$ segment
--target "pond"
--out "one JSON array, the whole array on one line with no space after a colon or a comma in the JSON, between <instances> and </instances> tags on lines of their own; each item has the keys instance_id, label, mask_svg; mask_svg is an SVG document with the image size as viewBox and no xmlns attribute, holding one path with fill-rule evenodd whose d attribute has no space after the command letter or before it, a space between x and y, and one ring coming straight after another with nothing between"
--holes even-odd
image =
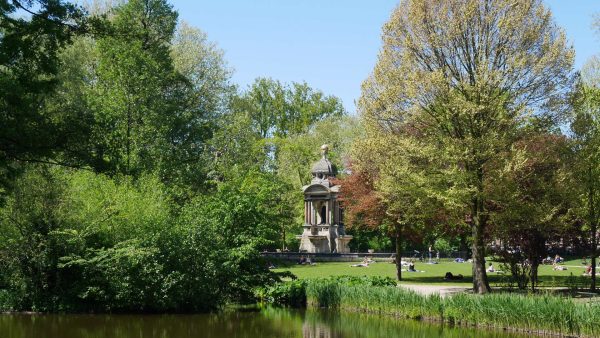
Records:
<instances>
[{"instance_id":1,"label":"pond","mask_svg":"<svg viewBox=\"0 0 600 338\"><path fill-rule=\"evenodd\" d=\"M0 337L5 338L151 338L198 338L203 337L226 338L252 338L256 337L273 338L299 337L310 338L351 338L388 337L411 338L520 338L529 336L498 331L457 328L428 323L368 315L312 310L302 311L270 308L255 312L236 312L216 314L181 315L68 315L8 314L0 315Z\"/></svg>"}]
</instances>

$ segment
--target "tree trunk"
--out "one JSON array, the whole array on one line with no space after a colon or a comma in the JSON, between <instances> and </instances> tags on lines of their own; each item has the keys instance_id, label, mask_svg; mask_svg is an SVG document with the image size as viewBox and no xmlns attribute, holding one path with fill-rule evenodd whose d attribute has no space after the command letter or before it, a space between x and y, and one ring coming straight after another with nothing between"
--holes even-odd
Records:
<instances>
[{"instance_id":1,"label":"tree trunk","mask_svg":"<svg viewBox=\"0 0 600 338\"><path fill-rule=\"evenodd\" d=\"M484 192L483 184L484 180L483 161L477 161L474 170L476 174L476 191L471 201L471 209L472 217L471 226L473 241L472 245L473 273L473 292L477 294L484 294L491 291L488 281L485 264L485 249L484 232L487 221L487 217L484 213L484 202L482 197Z\"/></svg>"},{"instance_id":2,"label":"tree trunk","mask_svg":"<svg viewBox=\"0 0 600 338\"><path fill-rule=\"evenodd\" d=\"M538 278L538 271L539 263L537 259L533 259L532 261L531 259L531 268L530 275L531 287L531 291L534 292L537 284Z\"/></svg>"},{"instance_id":3,"label":"tree trunk","mask_svg":"<svg viewBox=\"0 0 600 338\"><path fill-rule=\"evenodd\" d=\"M285 251L286 239L286 235L285 226L282 226L282 245L281 249L283 253Z\"/></svg>"},{"instance_id":4,"label":"tree trunk","mask_svg":"<svg viewBox=\"0 0 600 338\"><path fill-rule=\"evenodd\" d=\"M396 257L395 261L396 265L396 272L398 281L402 281L402 276L401 272L402 268L401 260L402 252L402 248L401 229L401 225L397 224L396 227L395 246L396 244Z\"/></svg>"},{"instance_id":5,"label":"tree trunk","mask_svg":"<svg viewBox=\"0 0 600 338\"><path fill-rule=\"evenodd\" d=\"M589 221L591 236L591 248L590 252L591 260L591 278L590 291L595 293L596 289L596 269L597 247L598 246L597 239L597 218L596 214L594 197L595 193L595 181L593 175L592 169L590 166L588 169L588 177L589 181L588 192L588 211Z\"/></svg>"},{"instance_id":6,"label":"tree trunk","mask_svg":"<svg viewBox=\"0 0 600 338\"><path fill-rule=\"evenodd\" d=\"M591 242L591 248L590 252L591 260L591 278L590 291L595 293L596 289L596 276L597 246L598 246L597 239L597 222L594 221L595 217L589 217L592 219L591 226L591 233L592 237ZM593 212L593 206L592 208L592 214Z\"/></svg>"},{"instance_id":7,"label":"tree trunk","mask_svg":"<svg viewBox=\"0 0 600 338\"><path fill-rule=\"evenodd\" d=\"M479 294L484 294L491 291L488 281L485 264L485 252L484 231L486 220L484 215L481 215L482 207L482 201L477 197L473 200L472 210L473 214L471 227L472 227L473 244L472 245L473 273L473 292Z\"/></svg>"}]
</instances>

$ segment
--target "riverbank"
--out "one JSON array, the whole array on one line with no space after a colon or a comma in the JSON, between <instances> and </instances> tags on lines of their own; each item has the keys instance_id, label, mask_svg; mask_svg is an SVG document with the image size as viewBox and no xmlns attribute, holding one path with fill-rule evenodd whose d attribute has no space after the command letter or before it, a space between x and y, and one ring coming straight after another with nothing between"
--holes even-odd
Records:
<instances>
[{"instance_id":1,"label":"riverbank","mask_svg":"<svg viewBox=\"0 0 600 338\"><path fill-rule=\"evenodd\" d=\"M520 295L501 293L482 296L467 294L457 294L451 297L442 297L437 294L423 295L407 289L387 286L344 285L333 280L307 281L306 290L307 303L309 307L335 309L354 312L360 312L405 318L440 322L463 326L473 326L515 331L564 336L589 337L597 337L600 333L600 305L592 303L581 303L565 297L545 295Z\"/></svg>"}]
</instances>

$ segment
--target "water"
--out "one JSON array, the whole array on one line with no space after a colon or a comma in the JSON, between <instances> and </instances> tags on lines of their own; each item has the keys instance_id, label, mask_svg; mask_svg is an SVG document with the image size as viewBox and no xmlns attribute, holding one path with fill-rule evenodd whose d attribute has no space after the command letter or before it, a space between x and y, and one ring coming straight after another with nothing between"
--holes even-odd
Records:
<instances>
[{"instance_id":1,"label":"water","mask_svg":"<svg viewBox=\"0 0 600 338\"><path fill-rule=\"evenodd\" d=\"M457 328L428 323L367 315L327 312L313 310L301 311L278 309L266 309L259 312L240 312L220 314L180 315L46 315L12 314L0 315L0 338L198 338L203 337L226 338L252 338L256 337L273 338L373 338L380 337L421 338L522 338L527 336L507 333L498 331Z\"/></svg>"}]
</instances>

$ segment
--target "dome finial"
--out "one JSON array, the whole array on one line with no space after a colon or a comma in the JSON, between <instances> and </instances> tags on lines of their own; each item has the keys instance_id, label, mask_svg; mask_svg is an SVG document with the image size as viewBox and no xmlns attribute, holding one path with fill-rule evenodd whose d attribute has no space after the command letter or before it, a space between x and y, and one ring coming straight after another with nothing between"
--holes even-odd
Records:
<instances>
[{"instance_id":1,"label":"dome finial","mask_svg":"<svg viewBox=\"0 0 600 338\"><path fill-rule=\"evenodd\" d=\"M328 149L329 151L329 146L327 144L323 144L320 148L321 149L322 157L325 158L327 157Z\"/></svg>"}]
</instances>

